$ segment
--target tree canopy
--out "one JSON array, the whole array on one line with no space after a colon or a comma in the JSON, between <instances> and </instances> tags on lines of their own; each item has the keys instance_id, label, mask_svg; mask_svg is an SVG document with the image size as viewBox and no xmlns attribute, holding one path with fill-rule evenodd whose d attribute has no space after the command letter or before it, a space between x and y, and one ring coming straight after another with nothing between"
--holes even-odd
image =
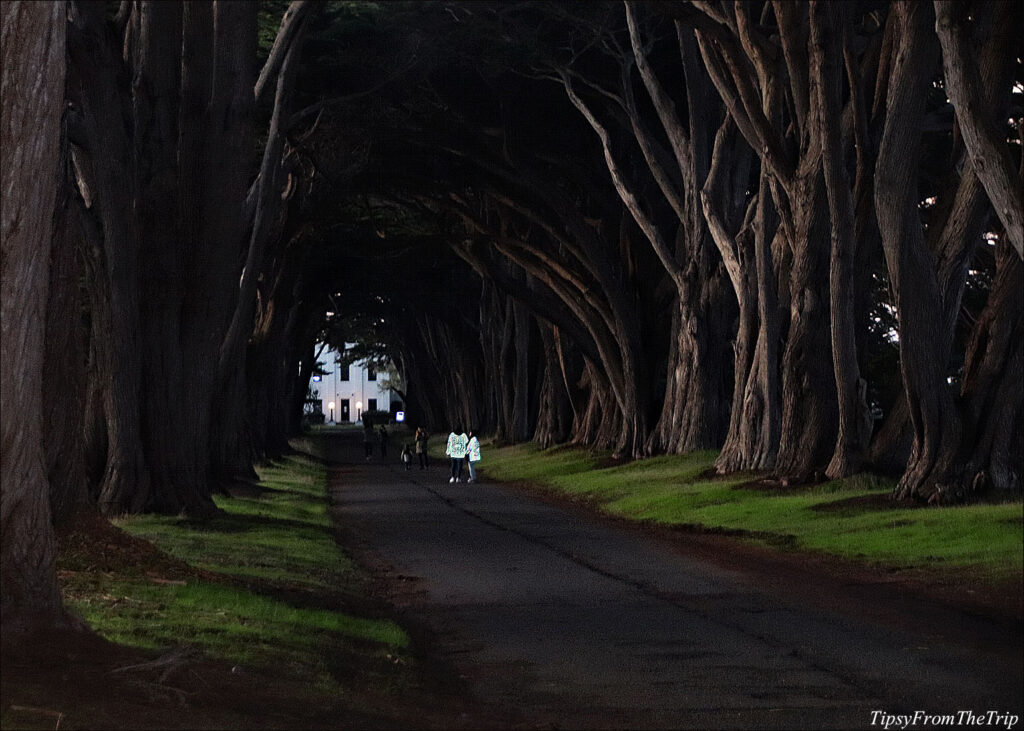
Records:
<instances>
[{"instance_id":1,"label":"tree canopy","mask_svg":"<svg viewBox=\"0 0 1024 731\"><path fill-rule=\"evenodd\" d=\"M38 110L15 78L26 62L4 53L5 107L47 120L38 132L58 154L55 184L24 205L54 211L52 229L39 224L28 238L4 234L4 402L13 372L20 388L41 372L57 403L74 404L71 419L48 404L26 405L18 420L42 413L42 425L4 420L4 465L25 448L45 454L48 473L21 487L36 503L10 501L4 476L4 559L19 553L14 538L84 511L212 514L214 492L255 477L252 465L283 453L298 432L319 342L362 344L358 355L398 364L411 419L435 428L462 422L503 442L574 443L631 458L715 448L719 473L757 470L785 482L816 481L869 469L899 476L893 498L942 504L1019 493L1024 465L1024 292L1021 257L1022 63L1016 38L1024 5L993 0L638 1L382 2L82 0L44 4L67 22L66 40L45 34L45 18L4 7L4 29L66 61L48 78L60 101ZM46 326L38 333L8 283L30 273L48 286L32 289ZM23 149L33 130L4 127L4 148ZM21 252L48 248L52 265L41 274ZM36 177L28 163L5 175L5 190ZM53 592L34 590L9 602L53 601ZM9 357L8 341L40 346ZM34 443L7 440L8 425ZM53 571L45 556L31 570Z\"/></svg>"}]
</instances>

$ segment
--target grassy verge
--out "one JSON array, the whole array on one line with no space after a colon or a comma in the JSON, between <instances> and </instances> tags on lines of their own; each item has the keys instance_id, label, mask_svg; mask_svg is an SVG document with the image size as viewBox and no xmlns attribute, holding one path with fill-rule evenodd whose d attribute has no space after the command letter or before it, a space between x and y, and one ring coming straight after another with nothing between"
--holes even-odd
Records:
<instances>
[{"instance_id":1,"label":"grassy verge","mask_svg":"<svg viewBox=\"0 0 1024 731\"><path fill-rule=\"evenodd\" d=\"M708 479L706 475L716 455L712 452L654 458L603 468L604 456L560 447L543 451L531 445L486 450L484 463L487 478L526 482L558 494L586 501L612 515L669 526L689 526L695 529L733 531L754 540L795 549L824 553L895 568L969 569L974 578L997 581L1021 577L1024 551L1024 524L1021 501L942 508L913 508L888 504L885 499L893 483L865 474L813 486L769 489L755 485L751 474Z\"/></svg>"},{"instance_id":2,"label":"grassy verge","mask_svg":"<svg viewBox=\"0 0 1024 731\"><path fill-rule=\"evenodd\" d=\"M155 516L137 516L116 521L124 533L109 537L97 548L87 535L63 545L59 565L65 599L100 635L122 644L150 648L190 645L211 659L238 664L246 671L271 674L302 682L313 692L334 693L356 685L400 688L408 681L409 639L397 624L374 614L363 578L333 539L324 490L325 468L305 458L293 457L260 471L264 490L250 497L217 498L225 514L205 521Z\"/></svg>"}]
</instances>

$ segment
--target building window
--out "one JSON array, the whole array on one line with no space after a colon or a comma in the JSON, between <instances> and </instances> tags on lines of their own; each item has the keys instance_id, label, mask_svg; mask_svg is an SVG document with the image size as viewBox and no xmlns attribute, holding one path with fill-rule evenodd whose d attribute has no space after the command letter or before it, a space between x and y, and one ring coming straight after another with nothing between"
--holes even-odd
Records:
<instances>
[{"instance_id":1,"label":"building window","mask_svg":"<svg viewBox=\"0 0 1024 731\"><path fill-rule=\"evenodd\" d=\"M368 401L368 411L377 411L377 399L371 397Z\"/></svg>"},{"instance_id":2,"label":"building window","mask_svg":"<svg viewBox=\"0 0 1024 731\"><path fill-rule=\"evenodd\" d=\"M349 381L349 364L339 364L338 369L338 377L340 381Z\"/></svg>"},{"instance_id":3,"label":"building window","mask_svg":"<svg viewBox=\"0 0 1024 731\"><path fill-rule=\"evenodd\" d=\"M376 372L375 367L371 364L367 364L366 368L367 370L367 381L376 381Z\"/></svg>"}]
</instances>

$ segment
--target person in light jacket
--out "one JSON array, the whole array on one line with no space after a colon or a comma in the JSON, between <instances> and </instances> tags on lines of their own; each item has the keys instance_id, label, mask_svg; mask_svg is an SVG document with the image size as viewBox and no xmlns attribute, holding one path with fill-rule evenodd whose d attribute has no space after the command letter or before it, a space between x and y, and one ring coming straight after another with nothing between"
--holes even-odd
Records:
<instances>
[{"instance_id":1,"label":"person in light jacket","mask_svg":"<svg viewBox=\"0 0 1024 731\"><path fill-rule=\"evenodd\" d=\"M475 463L481 460L480 444L474 429L470 429L468 433L467 456L469 471L469 477L468 482L472 483L476 481L476 476Z\"/></svg>"},{"instance_id":2,"label":"person in light jacket","mask_svg":"<svg viewBox=\"0 0 1024 731\"><path fill-rule=\"evenodd\" d=\"M446 449L446 454L450 459L451 475L449 483L461 482L462 465L465 457L468 443L468 438L460 425L452 430L448 438Z\"/></svg>"}]
</instances>

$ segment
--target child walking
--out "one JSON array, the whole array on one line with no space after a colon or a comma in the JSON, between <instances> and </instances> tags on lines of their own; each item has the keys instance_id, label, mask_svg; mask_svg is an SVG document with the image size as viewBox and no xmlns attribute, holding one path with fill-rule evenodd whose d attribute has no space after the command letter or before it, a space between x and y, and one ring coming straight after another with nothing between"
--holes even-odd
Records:
<instances>
[{"instance_id":1,"label":"child walking","mask_svg":"<svg viewBox=\"0 0 1024 731\"><path fill-rule=\"evenodd\" d=\"M481 458L481 454L480 445L476 433L474 429L470 429L468 433L469 438L467 448L467 456L469 471L469 477L468 482L472 483L476 481L476 474L475 465Z\"/></svg>"},{"instance_id":2,"label":"child walking","mask_svg":"<svg viewBox=\"0 0 1024 731\"><path fill-rule=\"evenodd\" d=\"M401 454L401 458L406 470L411 470L412 466L412 453L410 447L408 443L406 443Z\"/></svg>"}]
</instances>

